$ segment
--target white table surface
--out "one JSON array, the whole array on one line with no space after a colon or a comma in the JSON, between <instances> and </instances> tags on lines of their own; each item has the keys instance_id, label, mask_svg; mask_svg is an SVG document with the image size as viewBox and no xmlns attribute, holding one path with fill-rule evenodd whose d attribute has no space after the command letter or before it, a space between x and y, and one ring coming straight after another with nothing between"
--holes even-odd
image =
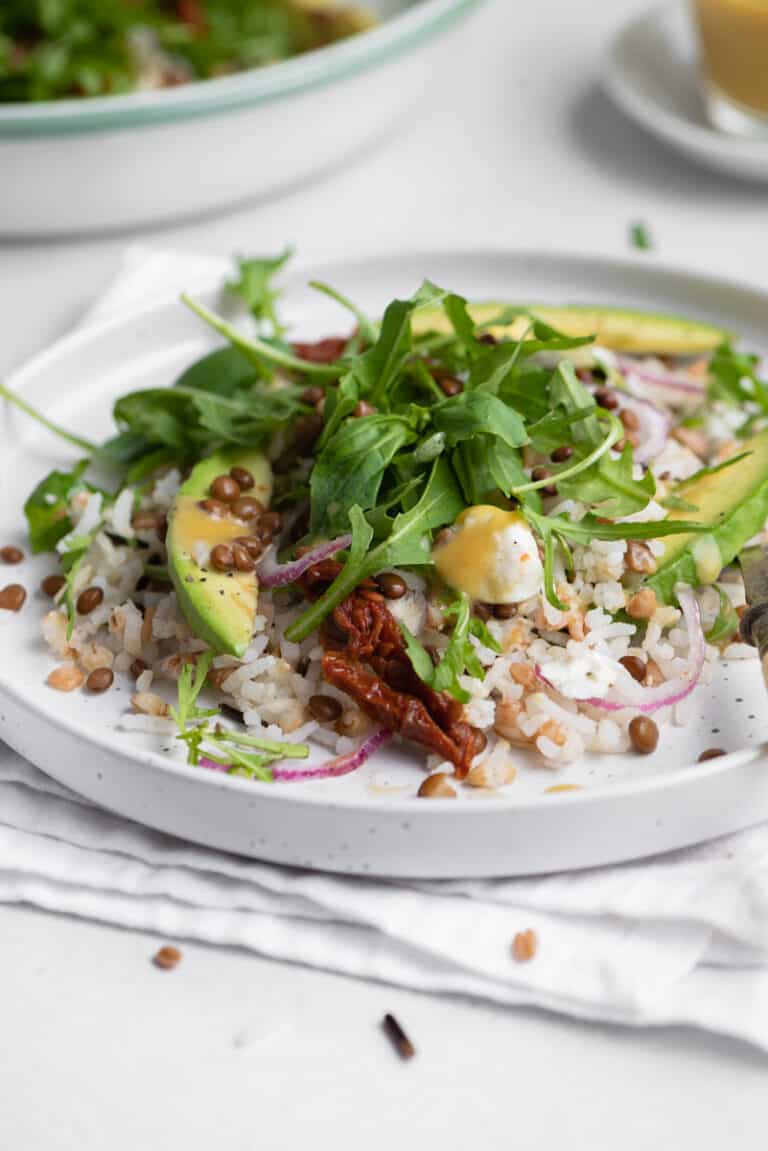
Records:
<instances>
[{"instance_id":1,"label":"white table surface","mask_svg":"<svg viewBox=\"0 0 768 1151\"><path fill-rule=\"evenodd\" d=\"M20 908L0 908L0 1146L11 1151L176 1151L244 1151L312 1146L381 1151L410 1147L551 1149L723 1148L763 1148L767 1059L740 1044L679 1030L637 1032L578 1024L540 1014L437 999L269 962L249 954L184 944L184 963L170 974L151 967L155 938ZM646 220L659 258L758 278L764 273L767 190L692 168L621 119L596 90L601 54L614 27L643 6L634 0L495 0L464 31L454 61L435 84L434 101L380 150L320 185L220 218L139 237L147 242L220 253L272 251L291 240L304 259L476 242L626 252L629 221ZM0 373L63 332L113 273L125 236L77 243L0 245ZM401 1065L377 1028L384 1011L396 1012L420 1048L417 1059Z\"/></svg>"}]
</instances>

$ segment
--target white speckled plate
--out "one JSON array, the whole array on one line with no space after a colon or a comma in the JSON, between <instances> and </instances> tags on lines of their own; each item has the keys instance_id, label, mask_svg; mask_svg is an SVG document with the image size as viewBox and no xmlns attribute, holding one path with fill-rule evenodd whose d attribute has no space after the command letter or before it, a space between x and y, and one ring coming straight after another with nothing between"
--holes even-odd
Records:
<instances>
[{"instance_id":1,"label":"white speckled plate","mask_svg":"<svg viewBox=\"0 0 768 1151\"><path fill-rule=\"evenodd\" d=\"M738 137L718 130L709 122L700 90L696 40L688 3L658 4L631 20L623 27L611 45L603 78L607 90L619 107L638 124L673 148L699 163L733 176L762 181L768 180L768 139Z\"/></svg>"},{"instance_id":2,"label":"white speckled plate","mask_svg":"<svg viewBox=\"0 0 768 1151\"><path fill-rule=\"evenodd\" d=\"M357 774L333 781L267 786L187 767L166 755L155 738L118 731L115 724L129 697L126 681L102 697L58 694L44 684L52 663L39 636L39 620L47 606L35 590L52 565L44 556L1 571L2 583L19 580L30 590L21 614L0 613L0 736L61 782L104 806L153 827L218 848L288 864L376 875L442 877L534 873L601 864L667 850L728 832L768 818L768 773L760 746L768 735L768 708L756 660L725 664L712 687L699 689L688 727L666 729L654 756L592 757L558 772L530 765L520 753L518 780L502 792L491 795L464 789L458 801L428 801L415 798L422 775L421 756L398 747L383 750ZM311 270L374 312L392 296L410 293L424 276L475 297L620 304L689 314L740 331L747 346L768 353L768 294L634 260L624 261L553 255L479 252L384 258ZM59 421L95 437L108 433L111 400L126 389L164 383L213 344L208 332L175 300L75 334L26 365L9 383ZM43 473L74 458L68 449L17 412L0 407L0 542L24 544L22 501ZM345 327L345 318L330 301L305 288L309 273L289 278L284 304L294 332L311 338ZM697 765L699 753L716 745L731 754ZM216 285L195 285L205 302L216 304ZM567 782L581 789L554 793L547 789Z\"/></svg>"}]
</instances>

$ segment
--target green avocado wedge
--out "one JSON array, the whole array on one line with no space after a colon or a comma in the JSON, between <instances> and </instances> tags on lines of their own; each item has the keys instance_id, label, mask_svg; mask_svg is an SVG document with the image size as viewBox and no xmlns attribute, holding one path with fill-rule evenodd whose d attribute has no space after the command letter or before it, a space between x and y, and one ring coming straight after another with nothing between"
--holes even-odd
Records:
<instances>
[{"instance_id":1,"label":"green avocado wedge","mask_svg":"<svg viewBox=\"0 0 768 1151\"><path fill-rule=\"evenodd\" d=\"M732 562L747 542L762 530L768 517L768 429L743 443L744 457L725 468L678 484L674 493L698 510L673 510L668 513L668 520L690 519L708 525L709 531L699 534L683 534L664 537L664 553L660 558L657 572L644 581L644 586L652 588L665 603L675 602L675 585L680 582L694 586L715 583L723 567Z\"/></svg>"},{"instance_id":2,"label":"green avocado wedge","mask_svg":"<svg viewBox=\"0 0 768 1151\"><path fill-rule=\"evenodd\" d=\"M200 501L210 497L210 485L217 476L228 473L233 466L244 468L253 475L255 483L253 488L244 493L267 506L271 495L272 477L269 462L262 453L241 448L217 452L198 463L179 489L169 513L167 542L168 568L181 611L195 635L209 644L214 651L241 657L251 641L258 600L258 582L255 574L250 572L218 572L205 562L201 567L194 555L199 553L208 554L211 548L247 534L247 524L234 518L212 516L199 506Z\"/></svg>"},{"instance_id":3,"label":"green avocado wedge","mask_svg":"<svg viewBox=\"0 0 768 1151\"><path fill-rule=\"evenodd\" d=\"M711 325L676 316L612 307L581 305L554 306L533 304L513 305L496 302L470 304L469 312L476 325L491 324L487 330L498 338L519 339L524 335L532 315L566 335L575 337L594 336L596 344L613 350L632 354L695 355L711 352L729 336L727 332ZM429 307L417 311L413 318L413 332L419 334L433 331L447 333L452 330L447 316L441 308ZM520 311L520 315L507 324L493 325L494 318L510 311Z\"/></svg>"}]
</instances>

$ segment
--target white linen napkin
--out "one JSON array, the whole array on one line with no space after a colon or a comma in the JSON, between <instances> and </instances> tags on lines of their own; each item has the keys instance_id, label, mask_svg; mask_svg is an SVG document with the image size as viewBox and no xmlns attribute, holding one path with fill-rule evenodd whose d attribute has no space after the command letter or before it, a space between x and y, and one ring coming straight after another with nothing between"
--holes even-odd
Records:
<instances>
[{"instance_id":1,"label":"white linen napkin","mask_svg":"<svg viewBox=\"0 0 768 1151\"><path fill-rule=\"evenodd\" d=\"M63 788L0 743L0 902L19 902L156 933L170 939L186 938L250 948L264 955L431 992L475 995L507 1005L534 1005L583 1018L634 1025L687 1024L737 1036L768 1050L768 826L649 861L550 877L506 880L397 883L297 871L230 856L182 842L109 814ZM119 279L87 315L88 322L226 269L221 260L136 248L128 253ZM535 930L540 946L532 962L515 962L510 951L515 933Z\"/></svg>"}]
</instances>

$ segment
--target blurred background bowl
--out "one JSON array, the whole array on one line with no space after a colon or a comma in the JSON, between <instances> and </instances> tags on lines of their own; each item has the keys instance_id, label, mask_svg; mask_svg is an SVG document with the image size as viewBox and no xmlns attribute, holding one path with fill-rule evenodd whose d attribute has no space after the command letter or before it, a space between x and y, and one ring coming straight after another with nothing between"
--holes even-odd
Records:
<instances>
[{"instance_id":1,"label":"blurred background bowl","mask_svg":"<svg viewBox=\"0 0 768 1151\"><path fill-rule=\"evenodd\" d=\"M382 23L359 35L263 68L168 89L117 96L0 105L0 236L49 236L102 231L164 223L206 213L281 190L334 166L386 132L425 89L445 49L448 33L482 0L367 0Z\"/></svg>"}]
</instances>

